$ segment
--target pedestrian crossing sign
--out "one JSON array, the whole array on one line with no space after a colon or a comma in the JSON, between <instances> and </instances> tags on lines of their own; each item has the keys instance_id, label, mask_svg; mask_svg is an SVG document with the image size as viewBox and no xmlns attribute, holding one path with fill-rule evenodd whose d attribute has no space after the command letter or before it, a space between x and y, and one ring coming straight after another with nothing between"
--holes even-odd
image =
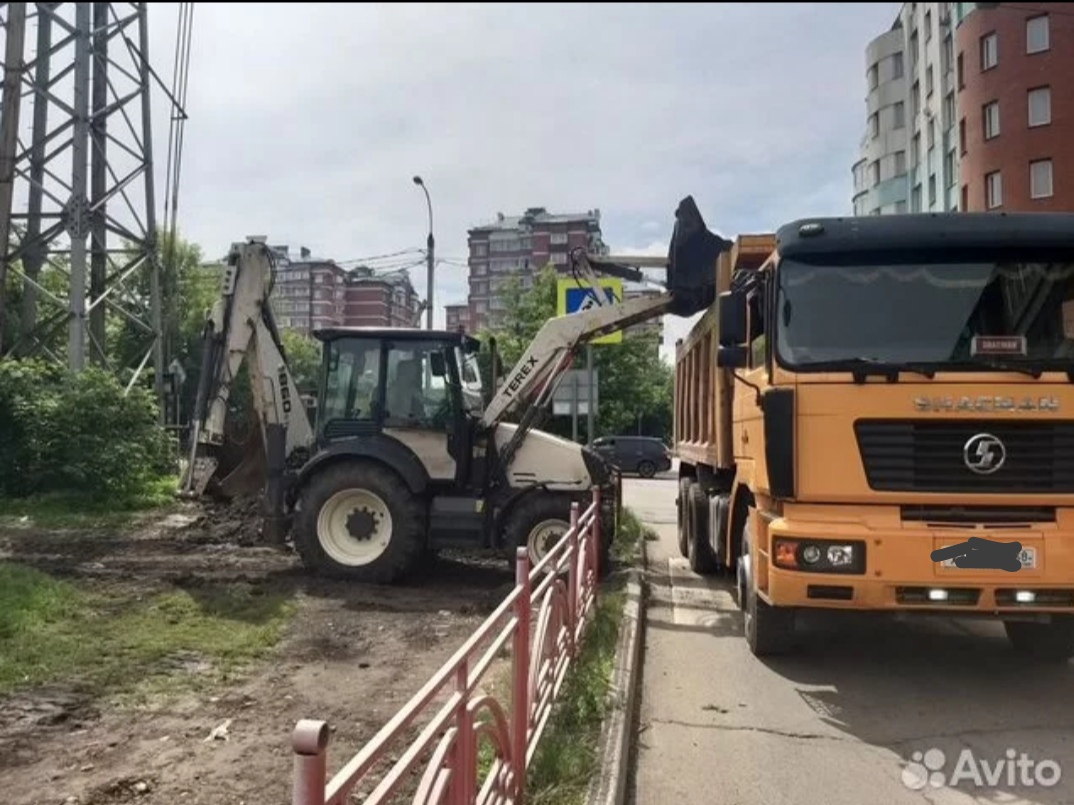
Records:
<instances>
[{"instance_id":1,"label":"pedestrian crossing sign","mask_svg":"<svg viewBox=\"0 0 1074 805\"><path fill-rule=\"evenodd\" d=\"M572 277L558 279L558 289L557 314L561 316L577 313L596 307L598 303L594 290L589 283ZM623 298L622 280L615 278L600 278L599 285L607 300L613 303L621 302ZM613 344L622 342L622 331L619 330L591 341L592 344Z\"/></svg>"}]
</instances>

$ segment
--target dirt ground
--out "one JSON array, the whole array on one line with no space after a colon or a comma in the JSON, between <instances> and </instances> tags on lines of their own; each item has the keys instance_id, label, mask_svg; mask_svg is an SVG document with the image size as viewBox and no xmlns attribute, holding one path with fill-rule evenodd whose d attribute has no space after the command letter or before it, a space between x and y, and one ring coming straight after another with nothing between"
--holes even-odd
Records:
<instances>
[{"instance_id":1,"label":"dirt ground","mask_svg":"<svg viewBox=\"0 0 1074 805\"><path fill-rule=\"evenodd\" d=\"M198 693L174 694L134 709L80 693L76 686L23 692L0 700L0 785L6 805L105 805L134 802L150 805L233 805L289 801L292 769L290 735L296 721L307 716L326 719L333 727L328 770L333 771L361 747L461 644L511 587L512 578L503 559L441 556L407 587L373 588L331 582L308 575L290 552L257 546L248 511L210 510L192 505L166 518L155 518L125 532L76 539L73 534L28 529L0 530L0 557L132 596L175 587L190 589L241 581L295 594L299 609L275 653L232 684L214 683L197 686ZM173 674L204 674L204 663L195 657L175 657ZM226 739L209 737L213 729L228 723Z\"/></svg>"}]
</instances>

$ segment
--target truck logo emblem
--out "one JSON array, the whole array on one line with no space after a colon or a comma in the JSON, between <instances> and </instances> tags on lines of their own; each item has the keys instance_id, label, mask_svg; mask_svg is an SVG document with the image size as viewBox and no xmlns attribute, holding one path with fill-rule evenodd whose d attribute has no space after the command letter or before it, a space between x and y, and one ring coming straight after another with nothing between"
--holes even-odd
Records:
<instances>
[{"instance_id":1,"label":"truck logo emblem","mask_svg":"<svg viewBox=\"0 0 1074 805\"><path fill-rule=\"evenodd\" d=\"M1004 444L994 435L987 433L978 433L966 441L963 450L963 459L966 466L970 471L980 475L989 475L999 470L1006 461L1006 450Z\"/></svg>"}]
</instances>

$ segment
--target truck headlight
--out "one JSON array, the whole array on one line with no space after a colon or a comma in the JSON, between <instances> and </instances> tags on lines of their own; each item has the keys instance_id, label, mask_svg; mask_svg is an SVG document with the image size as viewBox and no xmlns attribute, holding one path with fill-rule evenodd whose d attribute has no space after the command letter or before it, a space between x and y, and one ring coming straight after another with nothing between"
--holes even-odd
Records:
<instances>
[{"instance_id":1,"label":"truck headlight","mask_svg":"<svg viewBox=\"0 0 1074 805\"><path fill-rule=\"evenodd\" d=\"M838 541L811 539L785 538L780 537L773 540L772 561L775 566L782 569L818 573L834 573L863 574L865 570L865 543L860 541Z\"/></svg>"}]
</instances>

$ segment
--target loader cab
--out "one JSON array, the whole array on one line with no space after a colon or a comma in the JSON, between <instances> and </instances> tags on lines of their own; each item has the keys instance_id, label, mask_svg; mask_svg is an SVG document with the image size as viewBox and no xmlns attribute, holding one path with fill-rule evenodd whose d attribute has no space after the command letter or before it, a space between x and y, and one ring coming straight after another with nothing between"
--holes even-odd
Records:
<instances>
[{"instance_id":1,"label":"loader cab","mask_svg":"<svg viewBox=\"0 0 1074 805\"><path fill-rule=\"evenodd\" d=\"M479 341L462 333L411 328L339 328L316 331L315 336L323 342L321 383L316 420L316 434L319 447L338 446L345 441L375 437L400 443L421 462L430 481L446 486L470 483L473 472L474 443L479 434L478 424L484 408L484 398L477 360Z\"/></svg>"}]
</instances>

